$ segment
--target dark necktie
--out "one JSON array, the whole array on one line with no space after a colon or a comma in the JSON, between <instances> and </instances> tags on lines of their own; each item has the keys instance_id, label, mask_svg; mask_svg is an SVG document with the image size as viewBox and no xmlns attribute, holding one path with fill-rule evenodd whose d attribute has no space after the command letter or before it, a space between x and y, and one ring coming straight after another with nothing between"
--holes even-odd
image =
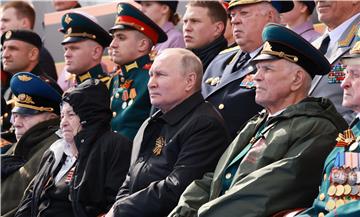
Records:
<instances>
[{"instance_id":1,"label":"dark necktie","mask_svg":"<svg viewBox=\"0 0 360 217\"><path fill-rule=\"evenodd\" d=\"M325 55L328 49L329 44L330 40L330 38L328 34L323 40L319 49L320 52Z\"/></svg>"},{"instance_id":2,"label":"dark necktie","mask_svg":"<svg viewBox=\"0 0 360 217\"><path fill-rule=\"evenodd\" d=\"M236 65L235 70L236 71L242 68L247 61L251 58L249 54L250 53L242 53L238 60Z\"/></svg>"}]
</instances>

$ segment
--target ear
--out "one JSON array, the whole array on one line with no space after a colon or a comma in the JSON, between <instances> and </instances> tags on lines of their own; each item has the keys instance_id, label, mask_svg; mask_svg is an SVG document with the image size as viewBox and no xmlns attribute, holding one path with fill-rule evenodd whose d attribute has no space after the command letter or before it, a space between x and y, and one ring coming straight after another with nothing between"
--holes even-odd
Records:
<instances>
[{"instance_id":1,"label":"ear","mask_svg":"<svg viewBox=\"0 0 360 217\"><path fill-rule=\"evenodd\" d=\"M223 34L225 27L224 23L220 21L216 22L214 24L214 37L217 38L219 37L219 35Z\"/></svg>"},{"instance_id":2,"label":"ear","mask_svg":"<svg viewBox=\"0 0 360 217\"><path fill-rule=\"evenodd\" d=\"M94 46L93 52L93 56L92 54L94 60L97 60L102 57L103 53L103 49L100 45L98 46Z\"/></svg>"},{"instance_id":3,"label":"ear","mask_svg":"<svg viewBox=\"0 0 360 217\"><path fill-rule=\"evenodd\" d=\"M20 22L23 29L32 29L31 26L29 19L26 18L22 18Z\"/></svg>"},{"instance_id":4,"label":"ear","mask_svg":"<svg viewBox=\"0 0 360 217\"><path fill-rule=\"evenodd\" d=\"M305 81L306 77L305 77L306 75L305 74L306 72L302 70L298 69L297 70L297 71L293 73L292 81L292 85L291 85L290 89L294 92L301 88L303 85Z\"/></svg>"},{"instance_id":5,"label":"ear","mask_svg":"<svg viewBox=\"0 0 360 217\"><path fill-rule=\"evenodd\" d=\"M150 44L148 40L144 39L140 39L137 44L138 44L138 51L143 53L144 52L148 52L146 51L150 50Z\"/></svg>"},{"instance_id":6,"label":"ear","mask_svg":"<svg viewBox=\"0 0 360 217\"><path fill-rule=\"evenodd\" d=\"M170 7L169 6L165 4L161 4L161 6L160 13L165 15L165 14L169 13L170 9Z\"/></svg>"},{"instance_id":7,"label":"ear","mask_svg":"<svg viewBox=\"0 0 360 217\"><path fill-rule=\"evenodd\" d=\"M308 13L308 9L306 5L305 4L300 2L300 6L299 4L300 8L300 12L303 14L304 14Z\"/></svg>"},{"instance_id":8,"label":"ear","mask_svg":"<svg viewBox=\"0 0 360 217\"><path fill-rule=\"evenodd\" d=\"M194 72L190 72L186 74L185 83L186 81L185 91L189 92L189 91L193 90L196 83L197 77L196 73Z\"/></svg>"},{"instance_id":9,"label":"ear","mask_svg":"<svg viewBox=\"0 0 360 217\"><path fill-rule=\"evenodd\" d=\"M40 52L38 48L34 47L32 48L31 48L29 53L28 56L30 61L35 61L39 59L39 54Z\"/></svg>"}]
</instances>

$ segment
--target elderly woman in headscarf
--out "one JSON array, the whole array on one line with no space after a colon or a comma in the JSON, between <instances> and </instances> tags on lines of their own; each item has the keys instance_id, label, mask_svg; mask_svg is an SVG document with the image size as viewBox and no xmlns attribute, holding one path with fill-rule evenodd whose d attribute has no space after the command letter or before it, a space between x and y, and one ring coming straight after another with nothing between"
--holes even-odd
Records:
<instances>
[{"instance_id":1,"label":"elderly woman in headscarf","mask_svg":"<svg viewBox=\"0 0 360 217\"><path fill-rule=\"evenodd\" d=\"M61 121L60 126L62 138L54 143L44 155L40 167L39 171L25 193L24 197L15 216L60 216L98 216L108 211L114 202L118 189L124 180L130 164L131 142L123 136L111 131L110 126L111 115L110 106L110 100L107 87L100 80L89 79L75 88L63 94L61 110Z\"/></svg>"}]
</instances>

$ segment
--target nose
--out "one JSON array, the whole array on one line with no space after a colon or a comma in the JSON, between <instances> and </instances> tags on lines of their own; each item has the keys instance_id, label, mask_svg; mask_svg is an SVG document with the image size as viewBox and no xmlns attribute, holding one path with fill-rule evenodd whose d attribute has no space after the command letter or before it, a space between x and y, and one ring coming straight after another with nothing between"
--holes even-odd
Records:
<instances>
[{"instance_id":1,"label":"nose","mask_svg":"<svg viewBox=\"0 0 360 217\"><path fill-rule=\"evenodd\" d=\"M114 49L116 49L118 47L118 43L116 38L113 38L109 46L109 48Z\"/></svg>"},{"instance_id":2,"label":"nose","mask_svg":"<svg viewBox=\"0 0 360 217\"><path fill-rule=\"evenodd\" d=\"M253 78L255 80L253 81L258 81L262 80L261 73L261 69L258 68Z\"/></svg>"},{"instance_id":3,"label":"nose","mask_svg":"<svg viewBox=\"0 0 360 217\"><path fill-rule=\"evenodd\" d=\"M346 73L346 75L344 79L341 84L341 88L344 89L346 89L350 87L351 86L350 77L349 73Z\"/></svg>"},{"instance_id":4,"label":"nose","mask_svg":"<svg viewBox=\"0 0 360 217\"><path fill-rule=\"evenodd\" d=\"M64 53L64 57L69 58L71 56L71 52L70 49L66 49Z\"/></svg>"},{"instance_id":5,"label":"nose","mask_svg":"<svg viewBox=\"0 0 360 217\"><path fill-rule=\"evenodd\" d=\"M154 76L150 76L148 83L148 89L151 89L156 87L156 82Z\"/></svg>"},{"instance_id":6,"label":"nose","mask_svg":"<svg viewBox=\"0 0 360 217\"><path fill-rule=\"evenodd\" d=\"M232 25L236 24L240 24L241 22L240 15L239 17L238 13L234 13L232 14L231 14L230 18L230 22Z\"/></svg>"},{"instance_id":7,"label":"nose","mask_svg":"<svg viewBox=\"0 0 360 217\"><path fill-rule=\"evenodd\" d=\"M184 32L188 32L191 31L191 26L188 21L184 21L183 26L183 30Z\"/></svg>"},{"instance_id":8,"label":"nose","mask_svg":"<svg viewBox=\"0 0 360 217\"><path fill-rule=\"evenodd\" d=\"M8 58L9 57L9 53L7 48L5 46L2 51L2 55L1 53L2 58Z\"/></svg>"}]
</instances>

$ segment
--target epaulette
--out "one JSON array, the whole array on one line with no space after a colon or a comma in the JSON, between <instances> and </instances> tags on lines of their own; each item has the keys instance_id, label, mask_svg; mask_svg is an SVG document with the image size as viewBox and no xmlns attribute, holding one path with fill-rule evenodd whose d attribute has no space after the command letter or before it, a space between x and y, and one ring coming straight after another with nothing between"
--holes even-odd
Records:
<instances>
[{"instance_id":1,"label":"epaulette","mask_svg":"<svg viewBox=\"0 0 360 217\"><path fill-rule=\"evenodd\" d=\"M344 39L338 42L338 44L340 47L349 46L352 41L356 36L357 33L358 35L359 27L360 23L356 23L358 24L353 25L351 29L347 35Z\"/></svg>"},{"instance_id":2,"label":"epaulette","mask_svg":"<svg viewBox=\"0 0 360 217\"><path fill-rule=\"evenodd\" d=\"M239 46L235 46L235 47L228 48L220 52L219 54L223 54L228 53L230 52L239 50L241 48Z\"/></svg>"}]
</instances>

